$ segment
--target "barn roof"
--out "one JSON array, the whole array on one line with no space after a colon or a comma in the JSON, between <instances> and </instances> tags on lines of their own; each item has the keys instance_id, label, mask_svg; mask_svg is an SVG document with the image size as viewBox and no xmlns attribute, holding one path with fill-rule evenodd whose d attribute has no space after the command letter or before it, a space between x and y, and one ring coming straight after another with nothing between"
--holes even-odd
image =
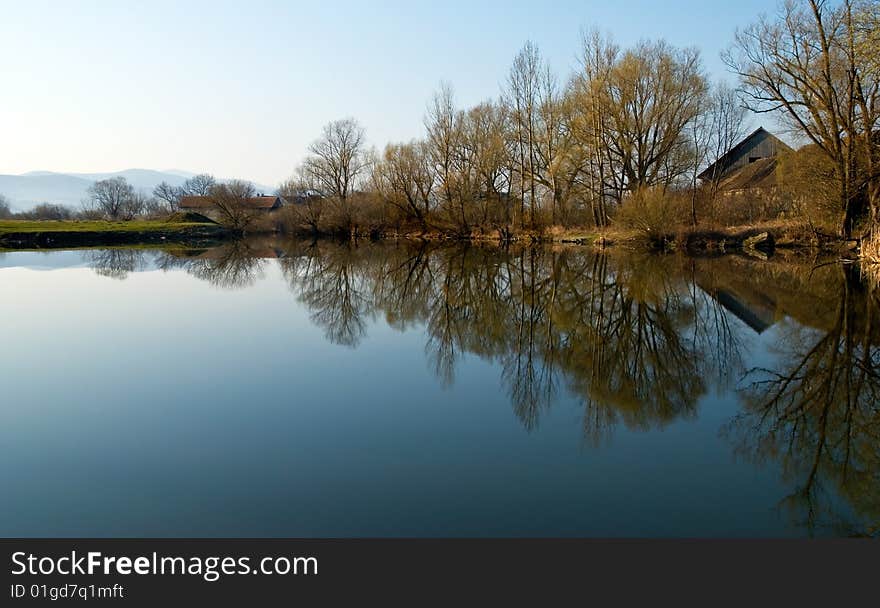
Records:
<instances>
[{"instance_id":1,"label":"barn roof","mask_svg":"<svg viewBox=\"0 0 880 608\"><path fill-rule=\"evenodd\" d=\"M783 150L790 150L791 148L781 140L771 133L767 131L761 126L753 132L723 155L697 176L702 180L710 179L714 174L716 167L721 167L723 171L731 161L741 154L743 150L749 147L755 139L766 136L776 141L778 147Z\"/></svg>"},{"instance_id":2,"label":"barn roof","mask_svg":"<svg viewBox=\"0 0 880 608\"><path fill-rule=\"evenodd\" d=\"M778 164L778 158L764 158L743 167L722 178L718 188L723 191L736 191L774 188L777 184L776 171Z\"/></svg>"},{"instance_id":3,"label":"barn roof","mask_svg":"<svg viewBox=\"0 0 880 608\"><path fill-rule=\"evenodd\" d=\"M247 204L255 209L272 209L283 204L283 200L277 196L256 196L247 199ZM183 196L180 201L180 208L185 209L208 209L214 205L210 197L196 196Z\"/></svg>"}]
</instances>

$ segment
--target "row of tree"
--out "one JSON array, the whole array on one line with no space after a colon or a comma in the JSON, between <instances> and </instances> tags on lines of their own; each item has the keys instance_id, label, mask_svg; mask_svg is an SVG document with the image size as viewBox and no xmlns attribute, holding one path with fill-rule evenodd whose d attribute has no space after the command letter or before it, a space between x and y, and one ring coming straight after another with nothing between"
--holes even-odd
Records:
<instances>
[{"instance_id":1,"label":"row of tree","mask_svg":"<svg viewBox=\"0 0 880 608\"><path fill-rule=\"evenodd\" d=\"M505 230L549 224L592 223L600 227L608 225L610 208L633 194L652 187L666 189L692 182L710 147L718 155L744 132L745 112L736 101L734 91L724 85L710 86L696 49L677 49L665 42L645 42L625 51L596 32L584 35L580 72L561 85L536 46L528 42L517 56L500 97L468 109L457 108L452 87L444 84L429 105L423 139L387 145L381 154L368 149L363 129L351 118L329 124L283 192L296 197L306 192L320 193L322 201L333 200L340 212L334 217L348 229L357 217L351 202L365 192L386 207L385 213L424 226L451 226L466 233L476 226ZM316 225L316 209L308 209L308 223Z\"/></svg>"},{"instance_id":2,"label":"row of tree","mask_svg":"<svg viewBox=\"0 0 880 608\"><path fill-rule=\"evenodd\" d=\"M550 224L607 226L616 210L647 192L690 196L690 222L698 223L697 196L714 197L722 175L711 175L704 185L697 182L698 171L720 157L744 136L748 111L777 114L820 152L822 170L829 172L837 186L840 233L849 237L861 219L877 224L880 201L878 130L880 71L876 54L880 4L877 0L787 0L776 19L764 18L740 32L724 58L741 82L738 89L708 81L697 49L677 48L663 41L647 41L624 49L596 31L583 35L579 71L561 83L535 45L527 43L517 56L499 98L468 109L457 108L451 86L444 84L429 105L422 139L387 145L380 154L368 148L362 127L353 118L330 123L281 193L305 203L299 210L299 223L310 228L333 224L343 230L357 229L358 223L380 220L449 228L466 233L479 226L505 231Z\"/></svg>"}]
</instances>

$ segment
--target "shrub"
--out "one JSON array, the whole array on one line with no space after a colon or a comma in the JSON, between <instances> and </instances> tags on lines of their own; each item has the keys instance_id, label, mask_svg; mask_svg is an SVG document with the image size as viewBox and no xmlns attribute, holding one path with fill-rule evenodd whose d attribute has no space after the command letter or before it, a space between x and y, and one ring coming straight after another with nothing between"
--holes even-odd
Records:
<instances>
[{"instance_id":1,"label":"shrub","mask_svg":"<svg viewBox=\"0 0 880 608\"><path fill-rule=\"evenodd\" d=\"M644 236L652 239L662 239L688 225L690 216L690 201L680 193L672 192L664 192L661 188L644 189L626 198L613 215L612 221L621 227L638 231Z\"/></svg>"}]
</instances>

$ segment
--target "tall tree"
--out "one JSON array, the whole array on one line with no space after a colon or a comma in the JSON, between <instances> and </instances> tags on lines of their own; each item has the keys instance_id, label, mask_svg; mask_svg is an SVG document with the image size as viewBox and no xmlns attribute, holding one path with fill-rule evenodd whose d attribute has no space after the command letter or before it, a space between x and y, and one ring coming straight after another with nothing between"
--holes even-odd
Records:
<instances>
[{"instance_id":1,"label":"tall tree","mask_svg":"<svg viewBox=\"0 0 880 608\"><path fill-rule=\"evenodd\" d=\"M531 42L527 42L516 57L509 73L505 94L506 102L510 106L512 124L516 134L521 199L521 224L525 221L525 202L528 197L530 222L534 225L538 195L536 177L537 160L536 147L542 85L541 81L544 70L544 63L538 47Z\"/></svg>"},{"instance_id":2,"label":"tall tree","mask_svg":"<svg viewBox=\"0 0 880 608\"><path fill-rule=\"evenodd\" d=\"M690 148L685 128L703 111L707 87L699 52L695 49L676 49L664 41L641 43L621 55L602 84L601 101L605 108L605 142L621 173L627 190L634 193L651 186L669 186L685 172L690 165L688 156Z\"/></svg>"},{"instance_id":3,"label":"tall tree","mask_svg":"<svg viewBox=\"0 0 880 608\"><path fill-rule=\"evenodd\" d=\"M366 149L365 132L356 120L349 118L332 122L325 126L321 137L309 146L310 155L304 161L303 170L310 180L318 186L324 196L332 199L339 203L345 221L350 229L353 222L350 198L370 164Z\"/></svg>"},{"instance_id":4,"label":"tall tree","mask_svg":"<svg viewBox=\"0 0 880 608\"><path fill-rule=\"evenodd\" d=\"M181 187L181 191L182 195L197 196L208 196L211 192L213 187L217 184L217 180L210 174L199 174L187 179Z\"/></svg>"},{"instance_id":5,"label":"tall tree","mask_svg":"<svg viewBox=\"0 0 880 608\"><path fill-rule=\"evenodd\" d=\"M86 205L98 211L108 218L127 220L131 219L142 209L143 203L142 197L137 196L133 186L122 176L98 181L88 188Z\"/></svg>"},{"instance_id":6,"label":"tall tree","mask_svg":"<svg viewBox=\"0 0 880 608\"><path fill-rule=\"evenodd\" d=\"M168 210L173 213L179 210L180 200L184 193L183 188L172 186L164 180L153 189L153 193L154 197L164 202Z\"/></svg>"},{"instance_id":7,"label":"tall tree","mask_svg":"<svg viewBox=\"0 0 880 608\"><path fill-rule=\"evenodd\" d=\"M425 121L428 149L437 174L440 194L447 206L456 205L458 220L463 231L468 231L468 223L465 198L459 195L460 188L455 175L455 165L461 139L461 130L460 117L455 108L454 91L449 83L442 83L440 89L434 96L429 106Z\"/></svg>"}]
</instances>

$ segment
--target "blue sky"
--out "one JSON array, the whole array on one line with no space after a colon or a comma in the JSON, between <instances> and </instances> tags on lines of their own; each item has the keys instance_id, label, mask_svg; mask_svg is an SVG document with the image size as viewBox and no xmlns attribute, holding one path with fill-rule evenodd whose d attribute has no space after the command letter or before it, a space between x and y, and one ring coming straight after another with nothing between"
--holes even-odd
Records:
<instances>
[{"instance_id":1,"label":"blue sky","mask_svg":"<svg viewBox=\"0 0 880 608\"><path fill-rule=\"evenodd\" d=\"M39 170L79 172L111 171L134 167L207 171L226 177L243 177L274 185L289 175L325 122L352 115L364 125L371 143L381 148L388 140L406 140L420 135L427 102L442 79L453 83L462 106L496 96L516 53L528 39L536 43L563 79L575 68L581 29L595 26L613 35L624 46L645 38L664 37L675 45L700 47L707 70L716 78L729 78L718 55L731 42L735 29L776 8L774 0L718 4L692 0L547 1L451 1L321 2L244 1L176 2L0 0L0 174Z\"/></svg>"}]
</instances>

